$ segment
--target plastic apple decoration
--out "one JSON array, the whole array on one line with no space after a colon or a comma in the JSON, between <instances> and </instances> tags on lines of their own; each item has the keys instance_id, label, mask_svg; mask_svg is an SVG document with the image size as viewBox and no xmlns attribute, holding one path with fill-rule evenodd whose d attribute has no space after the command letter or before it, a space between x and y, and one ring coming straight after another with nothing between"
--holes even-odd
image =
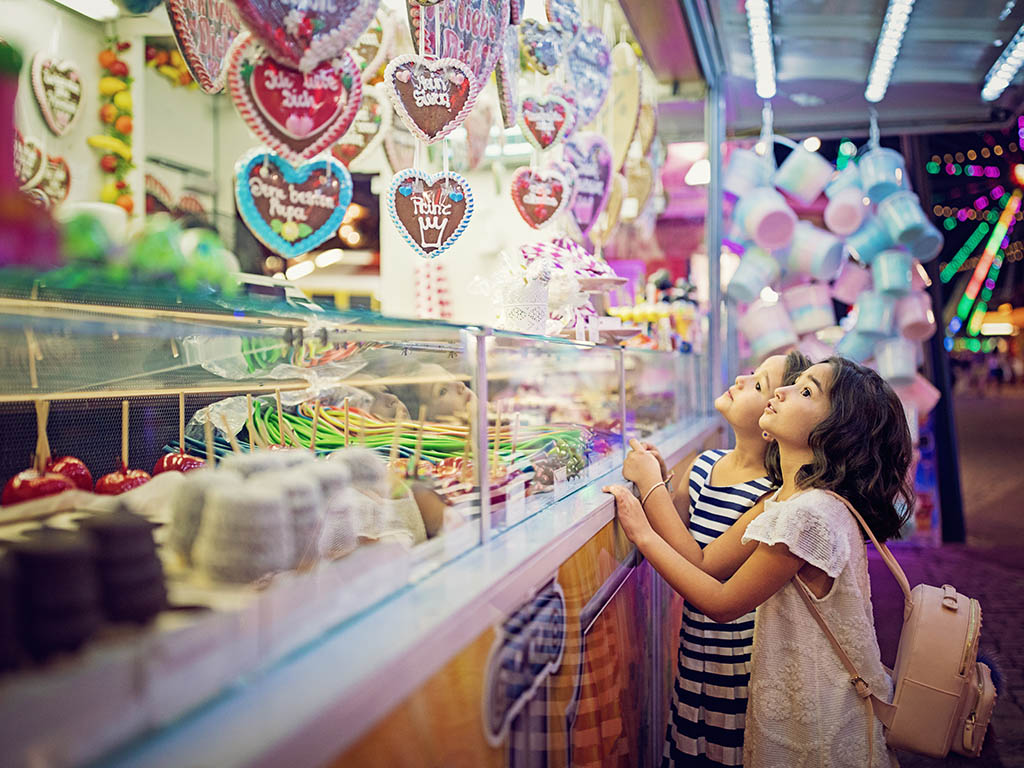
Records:
<instances>
[{"instance_id":1,"label":"plastic apple decoration","mask_svg":"<svg viewBox=\"0 0 1024 768\"><path fill-rule=\"evenodd\" d=\"M118 60L115 52L109 49L105 49L99 53L98 58L99 64L104 68L109 70L112 64L113 64Z\"/></svg>"},{"instance_id":2,"label":"plastic apple decoration","mask_svg":"<svg viewBox=\"0 0 1024 768\"><path fill-rule=\"evenodd\" d=\"M107 68L114 77L126 77L129 73L129 67L122 61L116 60Z\"/></svg>"},{"instance_id":3,"label":"plastic apple decoration","mask_svg":"<svg viewBox=\"0 0 1024 768\"><path fill-rule=\"evenodd\" d=\"M140 469L131 469L124 468L103 476L96 482L95 493L105 495L118 495L142 485L151 479L150 474Z\"/></svg>"},{"instance_id":4,"label":"plastic apple decoration","mask_svg":"<svg viewBox=\"0 0 1024 768\"><path fill-rule=\"evenodd\" d=\"M73 482L76 487L82 490L93 491L93 479L87 466L79 458L67 456L55 460L51 459L47 466L48 472L64 476Z\"/></svg>"},{"instance_id":5,"label":"plastic apple decoration","mask_svg":"<svg viewBox=\"0 0 1024 768\"><path fill-rule=\"evenodd\" d=\"M167 454L159 459L153 469L152 474L154 476L164 472L171 471L188 472L201 467L206 463L201 459L187 454L182 450L178 450L180 451Z\"/></svg>"},{"instance_id":6,"label":"plastic apple decoration","mask_svg":"<svg viewBox=\"0 0 1024 768\"><path fill-rule=\"evenodd\" d=\"M0 504L6 506L57 494L75 488L74 482L69 478L59 474L48 472L41 473L33 469L27 469L17 474L7 482L0 497Z\"/></svg>"},{"instance_id":7,"label":"plastic apple decoration","mask_svg":"<svg viewBox=\"0 0 1024 768\"><path fill-rule=\"evenodd\" d=\"M107 173L114 173L117 166L117 157L111 154L103 156L100 161L100 166L103 171Z\"/></svg>"},{"instance_id":8,"label":"plastic apple decoration","mask_svg":"<svg viewBox=\"0 0 1024 768\"><path fill-rule=\"evenodd\" d=\"M118 110L112 103L106 103L101 106L100 111L100 117L101 121L107 124L111 124L114 123L118 115Z\"/></svg>"}]
</instances>

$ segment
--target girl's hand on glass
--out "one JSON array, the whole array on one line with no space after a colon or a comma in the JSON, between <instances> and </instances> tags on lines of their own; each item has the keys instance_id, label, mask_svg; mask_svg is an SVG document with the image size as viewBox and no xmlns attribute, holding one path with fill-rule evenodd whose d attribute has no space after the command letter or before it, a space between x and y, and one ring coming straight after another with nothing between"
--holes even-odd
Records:
<instances>
[{"instance_id":1,"label":"girl's hand on glass","mask_svg":"<svg viewBox=\"0 0 1024 768\"><path fill-rule=\"evenodd\" d=\"M644 492L664 479L657 457L648 451L636 440L632 439L630 443L630 450L625 459L623 467L623 475L625 479L635 483Z\"/></svg>"},{"instance_id":2,"label":"girl's hand on glass","mask_svg":"<svg viewBox=\"0 0 1024 768\"><path fill-rule=\"evenodd\" d=\"M625 534L630 541L639 545L642 540L653 533L653 529L650 524L638 499L622 485L613 485L602 488L603 492L609 493L615 497L617 517Z\"/></svg>"},{"instance_id":3,"label":"girl's hand on glass","mask_svg":"<svg viewBox=\"0 0 1024 768\"><path fill-rule=\"evenodd\" d=\"M656 457L661 471L661 477L662 481L667 480L669 476L669 471L662 456L656 446L648 442L640 443L645 450Z\"/></svg>"}]
</instances>

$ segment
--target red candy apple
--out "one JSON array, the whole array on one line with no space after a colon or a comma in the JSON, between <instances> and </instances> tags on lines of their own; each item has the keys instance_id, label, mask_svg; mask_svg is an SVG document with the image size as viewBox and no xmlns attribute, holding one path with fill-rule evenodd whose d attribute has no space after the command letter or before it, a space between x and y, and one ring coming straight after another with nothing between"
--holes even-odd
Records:
<instances>
[{"instance_id":1,"label":"red candy apple","mask_svg":"<svg viewBox=\"0 0 1024 768\"><path fill-rule=\"evenodd\" d=\"M51 460L47 463L47 471L61 475L71 480L77 488L87 491L93 491L93 479L87 466L78 458L69 456Z\"/></svg>"},{"instance_id":2,"label":"red candy apple","mask_svg":"<svg viewBox=\"0 0 1024 768\"><path fill-rule=\"evenodd\" d=\"M48 472L40 473L33 469L28 469L17 474L7 482L0 497L0 504L7 506L55 494L74 489L75 485L71 479L59 474Z\"/></svg>"},{"instance_id":3,"label":"red candy apple","mask_svg":"<svg viewBox=\"0 0 1024 768\"><path fill-rule=\"evenodd\" d=\"M150 480L151 476L143 470L122 468L121 470L113 472L102 477L96 482L95 490L96 494L111 495L118 495L142 485Z\"/></svg>"},{"instance_id":4,"label":"red candy apple","mask_svg":"<svg viewBox=\"0 0 1024 768\"><path fill-rule=\"evenodd\" d=\"M202 467L205 463L202 459L186 454L182 451L165 454L158 460L152 471L152 475L157 475L163 472L172 471L187 472Z\"/></svg>"}]
</instances>

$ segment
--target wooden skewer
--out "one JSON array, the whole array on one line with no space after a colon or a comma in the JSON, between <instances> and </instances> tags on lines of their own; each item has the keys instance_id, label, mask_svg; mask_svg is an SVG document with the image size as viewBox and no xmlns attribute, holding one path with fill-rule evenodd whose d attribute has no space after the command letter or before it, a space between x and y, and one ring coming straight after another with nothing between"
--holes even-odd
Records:
<instances>
[{"instance_id":1,"label":"wooden skewer","mask_svg":"<svg viewBox=\"0 0 1024 768\"><path fill-rule=\"evenodd\" d=\"M127 469L129 465L129 409L129 400L126 399L122 401L122 461L123 469Z\"/></svg>"},{"instance_id":2,"label":"wooden skewer","mask_svg":"<svg viewBox=\"0 0 1024 768\"><path fill-rule=\"evenodd\" d=\"M280 436L280 445L284 446L285 444L284 440L285 434L283 425L284 421L283 416L283 410L281 398L281 390L276 388L275 393L277 409L278 425Z\"/></svg>"},{"instance_id":3,"label":"wooden skewer","mask_svg":"<svg viewBox=\"0 0 1024 768\"><path fill-rule=\"evenodd\" d=\"M184 392L179 392L178 400L179 408L179 452L184 453L185 437L185 420L184 416L185 410L185 397Z\"/></svg>"},{"instance_id":4,"label":"wooden skewer","mask_svg":"<svg viewBox=\"0 0 1024 768\"><path fill-rule=\"evenodd\" d=\"M262 447L263 443L262 438L254 427L253 414L254 414L253 399L251 393L246 393L247 409L247 431L249 436L250 450L251 451L258 447Z\"/></svg>"},{"instance_id":5,"label":"wooden skewer","mask_svg":"<svg viewBox=\"0 0 1024 768\"><path fill-rule=\"evenodd\" d=\"M47 465L51 457L50 447L48 442L47 427L49 408L49 402L45 400L36 400L35 406L37 421L37 440L33 465L36 470L41 474L45 471Z\"/></svg>"},{"instance_id":6,"label":"wooden skewer","mask_svg":"<svg viewBox=\"0 0 1024 768\"><path fill-rule=\"evenodd\" d=\"M209 416L209 411L207 411L207 418L204 423L204 428L206 448L206 465L212 469L216 463L216 458L213 433L213 426Z\"/></svg>"},{"instance_id":7,"label":"wooden skewer","mask_svg":"<svg viewBox=\"0 0 1024 768\"><path fill-rule=\"evenodd\" d=\"M344 443L345 447L349 447L350 421L350 416L349 397L344 398Z\"/></svg>"},{"instance_id":8,"label":"wooden skewer","mask_svg":"<svg viewBox=\"0 0 1024 768\"><path fill-rule=\"evenodd\" d=\"M314 412L312 424L312 433L310 441L310 450L315 453L316 447L318 428L320 416L320 401L318 398L314 403Z\"/></svg>"},{"instance_id":9,"label":"wooden skewer","mask_svg":"<svg viewBox=\"0 0 1024 768\"><path fill-rule=\"evenodd\" d=\"M282 436L287 438L287 444L296 447L302 447L301 443L289 422L286 420L282 422L283 429ZM286 445L283 441L281 445Z\"/></svg>"},{"instance_id":10,"label":"wooden skewer","mask_svg":"<svg viewBox=\"0 0 1024 768\"><path fill-rule=\"evenodd\" d=\"M220 420L220 425L226 436L230 444L234 454L238 454L242 453L241 449L238 443L235 435L229 426L226 417L221 413Z\"/></svg>"},{"instance_id":11,"label":"wooden skewer","mask_svg":"<svg viewBox=\"0 0 1024 768\"><path fill-rule=\"evenodd\" d=\"M411 470L411 474L414 479L418 477L418 464L421 453L426 417L426 406L421 403L419 413L419 422L415 447L414 454L412 458ZM406 472L407 476L410 474L410 470Z\"/></svg>"},{"instance_id":12,"label":"wooden skewer","mask_svg":"<svg viewBox=\"0 0 1024 768\"><path fill-rule=\"evenodd\" d=\"M399 438L401 434L402 427L402 423L400 420L396 420L389 457L389 466L393 466L397 459L399 448Z\"/></svg>"}]
</instances>

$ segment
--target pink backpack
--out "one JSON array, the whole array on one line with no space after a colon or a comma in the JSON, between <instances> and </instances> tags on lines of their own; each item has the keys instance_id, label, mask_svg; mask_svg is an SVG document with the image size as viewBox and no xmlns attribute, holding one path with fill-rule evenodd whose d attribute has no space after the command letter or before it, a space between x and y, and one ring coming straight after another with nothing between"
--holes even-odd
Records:
<instances>
[{"instance_id":1,"label":"pink backpack","mask_svg":"<svg viewBox=\"0 0 1024 768\"><path fill-rule=\"evenodd\" d=\"M887 546L879 543L863 519L847 500L830 492L847 506L871 540L902 589L905 599L903 623L894 670L890 670L895 685L892 704L876 697L840 645L802 582L794 578L797 590L835 649L865 705L868 715L869 755L873 753L873 718L877 717L885 727L887 746L938 758L944 757L952 750L963 755L974 757L979 755L995 703L996 695L989 667L977 661L981 624L981 608L978 601L961 594L951 584L938 587L920 584L911 590L906 576Z\"/></svg>"}]
</instances>

